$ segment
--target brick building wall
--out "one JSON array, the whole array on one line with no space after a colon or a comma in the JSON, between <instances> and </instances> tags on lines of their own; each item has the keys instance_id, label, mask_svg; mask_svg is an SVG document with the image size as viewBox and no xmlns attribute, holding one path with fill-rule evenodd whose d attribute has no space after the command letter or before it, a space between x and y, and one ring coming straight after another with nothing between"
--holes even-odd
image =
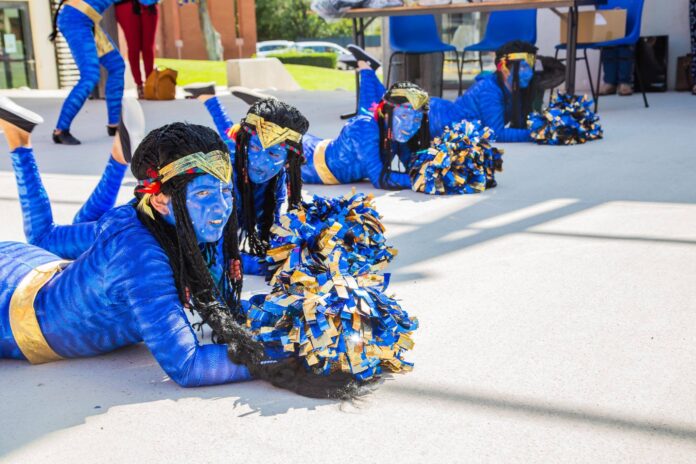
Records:
<instances>
[{"instance_id":1,"label":"brick building wall","mask_svg":"<svg viewBox=\"0 0 696 464\"><path fill-rule=\"evenodd\" d=\"M160 6L160 23L158 29L156 42L157 46L157 52L156 56L166 58L179 58L178 51L176 45L177 40L182 40L181 59L208 59L198 16L198 6L192 3L179 6L177 0L163 0ZM248 58L256 51L256 29L255 0L208 0L208 6L213 25L221 37L225 60L243 57ZM243 39L240 57L240 48L237 44L237 38Z\"/></svg>"}]
</instances>

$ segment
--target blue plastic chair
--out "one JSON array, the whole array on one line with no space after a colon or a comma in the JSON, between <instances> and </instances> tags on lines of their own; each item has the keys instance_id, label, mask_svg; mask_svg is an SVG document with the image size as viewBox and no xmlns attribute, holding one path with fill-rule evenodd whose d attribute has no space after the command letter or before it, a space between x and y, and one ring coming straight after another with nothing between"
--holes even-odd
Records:
<instances>
[{"instance_id":1,"label":"blue plastic chair","mask_svg":"<svg viewBox=\"0 0 696 464\"><path fill-rule=\"evenodd\" d=\"M391 71L394 57L398 55L421 54L442 53L444 68L444 52L452 52L456 53L459 87L461 92L461 72L459 64L459 54L455 46L442 42L435 20L434 15L417 15L415 16L394 16L389 18L389 39L392 52L389 61L386 84L390 84ZM442 94L443 70L441 76L440 94Z\"/></svg>"},{"instance_id":2,"label":"blue plastic chair","mask_svg":"<svg viewBox=\"0 0 696 464\"><path fill-rule=\"evenodd\" d=\"M483 68L483 64L481 56L481 52L494 52L504 44L513 40L519 40L535 44L537 39L537 9L531 9L527 10L497 11L490 14L483 40L478 43L468 46L463 49L462 63L477 61L475 60L465 60L466 52L478 52L478 60L481 71Z\"/></svg>"},{"instance_id":3,"label":"blue plastic chair","mask_svg":"<svg viewBox=\"0 0 696 464\"><path fill-rule=\"evenodd\" d=\"M582 49L584 53L584 57L576 59L584 59L593 96L595 103L595 112L597 111L602 67L602 59L599 60L595 90L587 57L587 49L600 50L606 48L631 45L635 46L640 39L642 16L644 0L608 0L606 4L596 7L599 10L622 8L627 10L626 36L622 38L609 41L593 43L582 43L577 45L577 49ZM642 79L642 73L639 67L639 62L635 60L636 74L643 98L645 107L648 108L649 106ZM556 58L559 51L566 49L566 44L560 44L556 46Z\"/></svg>"}]
</instances>

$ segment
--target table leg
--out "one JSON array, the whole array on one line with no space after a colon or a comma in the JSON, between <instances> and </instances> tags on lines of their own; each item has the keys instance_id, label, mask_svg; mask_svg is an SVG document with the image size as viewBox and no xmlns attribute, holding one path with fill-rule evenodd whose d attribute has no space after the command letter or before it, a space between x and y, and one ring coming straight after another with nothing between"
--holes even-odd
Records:
<instances>
[{"instance_id":1,"label":"table leg","mask_svg":"<svg viewBox=\"0 0 696 464\"><path fill-rule=\"evenodd\" d=\"M577 48L578 18L578 8L575 6L569 8L568 17L567 39L566 82L566 92L571 95L575 94L576 61Z\"/></svg>"},{"instance_id":2,"label":"table leg","mask_svg":"<svg viewBox=\"0 0 696 464\"><path fill-rule=\"evenodd\" d=\"M364 27L362 18L353 18L352 21L354 43L364 49L365 45ZM339 115L341 119L348 119L357 115L359 103L359 72L356 67L355 74L355 82L356 86L355 93L356 105L355 103L356 110L351 112Z\"/></svg>"}]
</instances>

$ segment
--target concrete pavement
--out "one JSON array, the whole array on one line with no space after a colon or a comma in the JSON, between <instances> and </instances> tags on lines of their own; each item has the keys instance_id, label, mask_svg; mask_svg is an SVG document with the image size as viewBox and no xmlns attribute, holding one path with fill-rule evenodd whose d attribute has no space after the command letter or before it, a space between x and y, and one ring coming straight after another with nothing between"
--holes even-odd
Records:
<instances>
[{"instance_id":1,"label":"concrete pavement","mask_svg":"<svg viewBox=\"0 0 696 464\"><path fill-rule=\"evenodd\" d=\"M21 362L0 361L0 462L242 462L255 463L336 462L587 463L696 463L696 345L696 302L693 283L696 277L696 151L693 146L696 99L685 93L651 94L651 109L643 109L640 98L604 97L601 113L606 139L574 147L541 147L530 144L505 145L505 167L497 188L478 196L432 197L408 191L392 192L374 190L365 182L356 188L374 193L388 229L387 237L401 252L391 266L392 288L406 308L422 321L411 358L417 365L412 373L388 378L374 394L354 404L309 400L257 382L185 390L170 382L143 345L98 357L34 366ZM38 130L35 145L58 222L68 222L101 172L111 142L105 135L103 102L90 102L73 132L86 143L77 149L52 146L47 140L59 101L25 99L20 102L44 114L50 123ZM332 136L341 126L336 114L350 108L349 92L297 93L286 98L307 113L317 135ZM0 172L0 240L23 240L14 180L9 172ZM178 119L211 124L200 103L185 101L144 104L149 128ZM307 194L335 195L349 191L352 186L305 186ZM239 99L222 97L236 119L245 109ZM245 281L246 295L265 289L259 278ZM0 170L8 170L8 157L0 157ZM133 183L122 188L122 200L127 199Z\"/></svg>"}]
</instances>

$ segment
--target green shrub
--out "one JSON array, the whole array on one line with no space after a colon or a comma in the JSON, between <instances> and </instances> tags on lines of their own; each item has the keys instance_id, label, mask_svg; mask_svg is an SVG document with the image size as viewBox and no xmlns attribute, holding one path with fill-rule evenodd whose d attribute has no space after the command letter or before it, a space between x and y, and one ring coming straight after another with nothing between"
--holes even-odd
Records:
<instances>
[{"instance_id":1,"label":"green shrub","mask_svg":"<svg viewBox=\"0 0 696 464\"><path fill-rule=\"evenodd\" d=\"M319 67L335 69L337 65L337 54L326 52L317 53L307 52L283 52L281 53L270 54L266 56L278 58L283 64L294 64Z\"/></svg>"}]
</instances>

